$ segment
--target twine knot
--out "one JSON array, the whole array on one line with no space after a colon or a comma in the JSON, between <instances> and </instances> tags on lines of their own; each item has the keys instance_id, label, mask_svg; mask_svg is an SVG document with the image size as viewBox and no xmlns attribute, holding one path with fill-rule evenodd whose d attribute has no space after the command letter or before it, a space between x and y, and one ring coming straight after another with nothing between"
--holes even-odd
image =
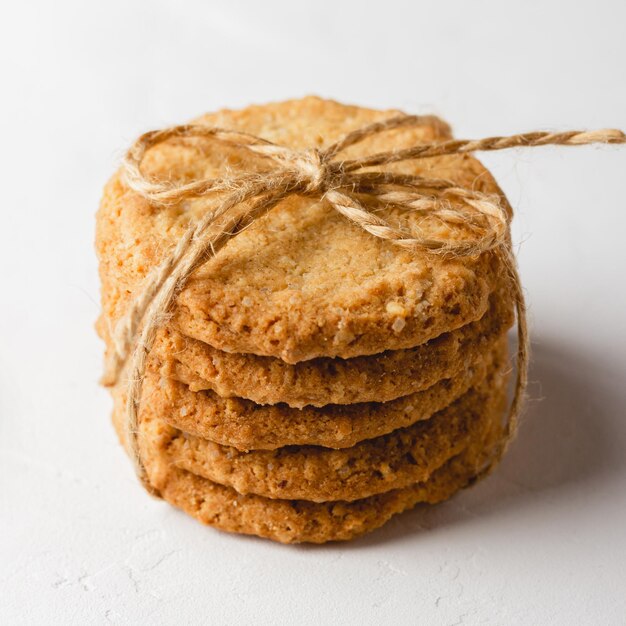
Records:
<instances>
[{"instance_id":1,"label":"twine knot","mask_svg":"<svg viewBox=\"0 0 626 626\"><path fill-rule=\"evenodd\" d=\"M114 385L127 367L128 390L126 408L126 423L129 448L141 483L153 495L160 495L150 481L142 458L138 436L138 422L142 382L148 355L155 339L156 330L191 275L210 255L214 255L246 226L262 216L287 197L294 194L321 196L341 215L370 234L411 250L446 256L467 257L493 251L499 258L516 307L518 343L516 384L502 438L486 466L476 469L476 477L485 475L505 451L515 434L527 383L528 339L525 302L508 235L511 212L503 198L459 187L451 181L395 173L378 167L407 160L508 148L550 145L580 145L592 143L626 143L626 137L620 130L572 131L558 133L534 132L505 137L493 137L477 140L451 140L420 143L406 148L349 159L334 159L340 152L372 136L391 130L437 123L436 118L402 115L352 131L326 149L312 148L299 152L246 133L198 125L183 125L145 133L130 148L123 162L126 183L135 192L157 206L222 193L218 206L207 204L207 212L186 230L172 251L149 274L125 315L118 321L112 333L113 351L108 358L103 383ZM180 183L155 179L140 171L143 158L149 149L172 138L191 137L219 141L245 150L271 162L272 167L261 175L248 171L235 178L209 178ZM380 205L411 213L419 219L414 229L390 224L375 211ZM420 219L434 219L449 227L443 236L427 236L418 225Z\"/></svg>"},{"instance_id":2,"label":"twine knot","mask_svg":"<svg viewBox=\"0 0 626 626\"><path fill-rule=\"evenodd\" d=\"M330 169L320 150L316 148L312 148L302 152L296 162L303 179L303 193L308 195L323 194L328 190L330 181Z\"/></svg>"}]
</instances>

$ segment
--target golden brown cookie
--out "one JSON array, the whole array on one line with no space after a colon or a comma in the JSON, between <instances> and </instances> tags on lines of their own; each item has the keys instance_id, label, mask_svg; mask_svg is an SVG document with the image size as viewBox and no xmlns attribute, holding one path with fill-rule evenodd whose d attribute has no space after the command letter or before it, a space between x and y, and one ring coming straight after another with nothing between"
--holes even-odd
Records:
<instances>
[{"instance_id":1,"label":"golden brown cookie","mask_svg":"<svg viewBox=\"0 0 626 626\"><path fill-rule=\"evenodd\" d=\"M480 318L487 309L489 296L502 269L491 251L476 258L457 259L401 249L354 226L322 200L298 196L287 199L231 241L216 256L199 268L178 298L172 320L183 333L221 350L277 357L289 363L320 357L351 357L413 347ZM150 269L158 265L191 222L207 210L206 199L157 208L126 187L117 173L106 187L97 219L96 245L100 262L103 312L98 328L108 343L110 327L123 315ZM227 110L201 117L198 123L243 130L295 148L325 147L349 131L398 113L363 109L313 97L233 111ZM268 167L263 160L206 140L178 139L151 149L143 165L146 174L162 178L187 180ZM387 166L401 172L449 179L466 188L499 194L498 186L484 167L470 155L453 155ZM426 118L423 127L398 129L372 138L347 150L346 157L450 137L448 127L440 121ZM380 212L393 222L405 222L408 229L419 221L420 233L444 237L449 234L438 220L386 207Z\"/></svg>"},{"instance_id":2,"label":"golden brown cookie","mask_svg":"<svg viewBox=\"0 0 626 626\"><path fill-rule=\"evenodd\" d=\"M439 381L425 390L384 403L376 402L295 409L284 404L272 405L258 405L248 400L237 398L223 398L211 391L191 392L187 386L172 379L160 379L150 372L144 381L143 396L158 417L172 426L187 433L244 451L251 450L270 450L285 446L302 445L314 445L337 449L350 447L363 440L377 437L427 418L446 407L472 387L480 383L490 369L501 369L507 357L506 336L497 341L495 350L481 357L464 372Z\"/></svg>"},{"instance_id":3,"label":"golden brown cookie","mask_svg":"<svg viewBox=\"0 0 626 626\"><path fill-rule=\"evenodd\" d=\"M277 358L226 353L212 348L205 343L188 338L172 330L162 329L153 351L151 369L160 371L161 376L185 383L193 391L212 390L223 397L242 397L260 404L284 403L292 407L317 406L370 402L385 402L426 389L443 379L465 375L470 367L482 359L513 322L512 302L508 289L501 287L491 295L489 309L481 319L411 349L388 351L378 355L340 359L321 358L290 365Z\"/></svg>"},{"instance_id":4,"label":"golden brown cookie","mask_svg":"<svg viewBox=\"0 0 626 626\"><path fill-rule=\"evenodd\" d=\"M169 438L169 427L164 430L158 421L143 423L142 428L146 436L140 442L151 481L166 500L204 523L225 531L256 535L285 543L309 542L314 543L351 539L380 527L394 515L414 507L418 503L437 503L450 497L459 490L471 484L474 478L490 459L493 448L502 435L499 415L484 432L479 434L463 452L435 471L426 482L356 501L316 503L299 500L270 499L255 495L241 495L234 490L172 466L163 452ZM114 419L120 438L124 440L122 396L118 393Z\"/></svg>"}]
</instances>

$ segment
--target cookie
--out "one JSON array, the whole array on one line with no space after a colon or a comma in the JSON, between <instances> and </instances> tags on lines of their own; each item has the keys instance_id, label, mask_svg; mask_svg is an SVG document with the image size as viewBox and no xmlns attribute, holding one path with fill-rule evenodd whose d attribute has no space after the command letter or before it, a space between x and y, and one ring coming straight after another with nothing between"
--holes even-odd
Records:
<instances>
[{"instance_id":1,"label":"cookie","mask_svg":"<svg viewBox=\"0 0 626 626\"><path fill-rule=\"evenodd\" d=\"M276 357L290 364L319 357L353 357L413 347L481 318L488 306L488 300L503 269L492 251L475 258L444 258L425 252L405 250L363 231L338 214L322 199L292 195L228 243L217 256L200 267L179 295L171 317L184 334L224 351ZM110 326L124 314L148 272L166 256L189 224L207 210L207 199L157 208L126 187L118 172L107 185L97 217L96 246L100 262L103 314L98 330L108 340ZM234 111L226 110L199 118L198 123L246 131L295 148L324 147L355 128L396 115L398 111L375 111L311 97ZM146 174L162 178L187 180L268 168L264 160L207 140L182 139L159 145L148 153L143 166ZM452 155L390 165L395 171L449 179L464 187L492 194L501 193L489 172L470 155ZM345 152L346 158L451 137L446 124L428 118L422 127L397 129L368 139ZM382 207L381 215L396 223L418 226L423 235L447 236L446 226L419 214Z\"/></svg>"},{"instance_id":2,"label":"cookie","mask_svg":"<svg viewBox=\"0 0 626 626\"><path fill-rule=\"evenodd\" d=\"M142 428L147 435L141 439L142 452L151 480L166 500L204 523L225 531L256 535L285 543L319 543L351 539L380 527L394 515L412 508L419 503L436 503L445 500L461 489L472 484L474 478L491 458L491 452L502 435L501 421L497 417L484 433L480 433L463 452L436 470L427 481L402 489L398 489L357 501L317 503L300 500L270 499L255 495L240 495L233 489L172 466L163 454L163 447L168 440L167 427L164 437L158 421L143 423ZM121 394L117 394L114 421L123 442L124 432L121 423L123 407Z\"/></svg>"},{"instance_id":3,"label":"cookie","mask_svg":"<svg viewBox=\"0 0 626 626\"><path fill-rule=\"evenodd\" d=\"M443 379L463 376L471 366L484 357L513 322L513 312L510 294L506 288L500 287L490 298L490 305L486 314L479 320L411 349L388 351L378 355L345 359L321 358L292 365L276 358L226 353L212 348L207 344L188 338L173 330L162 329L156 342L150 367L166 378L172 378L186 384L193 391L212 390L223 397L242 397L260 404L284 403L292 407L317 406L371 402L385 402L426 389Z\"/></svg>"},{"instance_id":4,"label":"cookie","mask_svg":"<svg viewBox=\"0 0 626 626\"><path fill-rule=\"evenodd\" d=\"M151 372L145 379L143 390L144 397L159 417L172 426L187 433L244 451L251 450L272 450L280 447L298 445L314 445L337 449L350 447L363 440L377 437L427 418L446 407L472 387L478 385L486 376L488 369L499 368L506 359L506 336L497 341L495 351L483 356L465 371L453 377L441 380L425 390L384 403L376 402L295 409L284 404L270 405L258 405L242 398L224 398L211 391L191 392L187 386L172 379L159 379Z\"/></svg>"}]
</instances>

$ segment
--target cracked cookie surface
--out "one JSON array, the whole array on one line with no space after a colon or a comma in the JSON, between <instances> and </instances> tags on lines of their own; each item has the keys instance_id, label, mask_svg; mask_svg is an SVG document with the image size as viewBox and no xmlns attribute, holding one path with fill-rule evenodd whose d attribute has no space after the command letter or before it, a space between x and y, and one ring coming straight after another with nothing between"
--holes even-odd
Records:
<instances>
[{"instance_id":1,"label":"cracked cookie surface","mask_svg":"<svg viewBox=\"0 0 626 626\"><path fill-rule=\"evenodd\" d=\"M413 347L482 317L501 268L494 254L486 253L477 258L450 259L423 252L409 252L360 230L330 208L324 200L294 195L283 202L228 243L222 251L199 268L179 296L171 319L183 333L221 350L277 357L289 363L320 357L351 357ZM208 209L204 202L196 200L157 208L125 186L118 172L107 185L97 217L96 245L100 262L103 312L98 329L108 342L111 326L123 315L148 272L162 260L191 222ZM198 123L243 130L298 149L326 146L350 130L393 116L398 111L375 111L311 97L234 111L226 110L200 117ZM240 151L193 139L181 139L158 146L148 153L143 166L147 174L162 178L186 180L268 167ZM397 164L388 167L402 172L449 179L466 188L494 194L501 193L488 171L473 157L453 155ZM387 150L422 142L450 138L449 128L442 122L428 117L420 128L393 130L349 149L347 156ZM424 234L455 237L440 222L423 218L419 227ZM390 220L413 224L419 217L382 207Z\"/></svg>"}]
</instances>

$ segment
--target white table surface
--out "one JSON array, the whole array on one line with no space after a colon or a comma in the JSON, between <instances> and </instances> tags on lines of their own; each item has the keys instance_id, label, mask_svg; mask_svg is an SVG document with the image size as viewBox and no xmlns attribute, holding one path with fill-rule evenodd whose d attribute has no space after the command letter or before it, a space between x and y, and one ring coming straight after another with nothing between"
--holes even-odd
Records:
<instances>
[{"instance_id":1,"label":"white table surface","mask_svg":"<svg viewBox=\"0 0 626 626\"><path fill-rule=\"evenodd\" d=\"M626 125L624 2L485 2L281 2L109 2L15 2L4 5L0 22L2 201L0 207L0 618L2 624L321 624L624 624L626 620L626 247L625 147L552 148L493 154L486 159L517 210L514 232L533 328L532 396L519 437L502 466L486 481L437 508L421 508L394 520L382 530L345 546L291 547L214 531L142 492L110 426L108 394L98 386L102 346L91 327L98 313L98 285L93 247L94 215L102 187L129 141L142 130L182 121L206 110L314 93L360 104L437 113L451 121L459 137L535 130Z\"/></svg>"}]
</instances>

